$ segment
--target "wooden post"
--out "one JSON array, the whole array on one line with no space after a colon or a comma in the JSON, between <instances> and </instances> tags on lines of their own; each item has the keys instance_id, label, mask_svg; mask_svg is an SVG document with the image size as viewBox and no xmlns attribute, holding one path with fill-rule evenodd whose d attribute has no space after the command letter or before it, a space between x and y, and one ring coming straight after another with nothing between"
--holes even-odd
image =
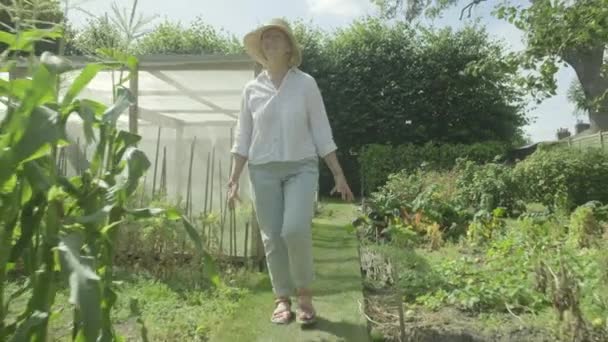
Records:
<instances>
[{"instance_id":1,"label":"wooden post","mask_svg":"<svg viewBox=\"0 0 608 342\"><path fill-rule=\"evenodd\" d=\"M181 202L183 183L183 177L182 172L183 168L182 157L182 150L184 130L182 125L176 128L175 149L175 166L176 188L176 199L177 203Z\"/></svg>"},{"instance_id":2,"label":"wooden post","mask_svg":"<svg viewBox=\"0 0 608 342\"><path fill-rule=\"evenodd\" d=\"M244 255L244 260L247 260L248 256L248 245L249 227L249 222L246 222L245 225L245 231L244 246L244 250L243 257Z\"/></svg>"},{"instance_id":3,"label":"wooden post","mask_svg":"<svg viewBox=\"0 0 608 342\"><path fill-rule=\"evenodd\" d=\"M603 152L604 150L604 140L603 131L600 131L599 133L600 145Z\"/></svg>"},{"instance_id":4,"label":"wooden post","mask_svg":"<svg viewBox=\"0 0 608 342\"><path fill-rule=\"evenodd\" d=\"M132 72L132 75L130 79L130 83L129 87L132 94L133 94L134 100L133 104L130 105L129 110L129 131L134 134L138 134L138 100L139 86L138 82L139 76L138 78L139 72L139 65L137 64Z\"/></svg>"},{"instance_id":5,"label":"wooden post","mask_svg":"<svg viewBox=\"0 0 608 342\"><path fill-rule=\"evenodd\" d=\"M155 158L153 175L152 190L152 198L154 198L156 190L156 182L157 176L158 162L160 145L161 133L162 129L159 125L158 129L157 140Z\"/></svg>"}]
</instances>

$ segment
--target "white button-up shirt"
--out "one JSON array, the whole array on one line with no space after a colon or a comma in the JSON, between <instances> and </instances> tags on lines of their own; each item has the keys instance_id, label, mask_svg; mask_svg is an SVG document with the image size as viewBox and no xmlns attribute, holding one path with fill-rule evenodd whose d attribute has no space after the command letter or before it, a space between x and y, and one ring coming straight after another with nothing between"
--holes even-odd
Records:
<instances>
[{"instance_id":1,"label":"white button-up shirt","mask_svg":"<svg viewBox=\"0 0 608 342\"><path fill-rule=\"evenodd\" d=\"M275 161L295 161L318 156L323 157L337 149L332 133L321 94L315 79L308 74L294 67L287 72L279 88L275 87L266 71L261 72L258 77L247 84L243 91L241 108L235 132L235 139L231 152L246 157L250 164L259 164Z\"/></svg>"}]
</instances>

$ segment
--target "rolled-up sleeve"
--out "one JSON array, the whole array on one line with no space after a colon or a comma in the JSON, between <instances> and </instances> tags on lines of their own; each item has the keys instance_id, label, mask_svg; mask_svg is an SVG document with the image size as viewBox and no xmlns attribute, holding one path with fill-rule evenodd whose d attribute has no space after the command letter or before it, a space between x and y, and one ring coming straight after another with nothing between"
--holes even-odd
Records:
<instances>
[{"instance_id":1,"label":"rolled-up sleeve","mask_svg":"<svg viewBox=\"0 0 608 342\"><path fill-rule=\"evenodd\" d=\"M307 102L309 122L311 131L317 154L321 157L323 157L338 149L334 141L331 127L328 118L320 90L317 83L314 79L311 79L308 91Z\"/></svg>"},{"instance_id":2,"label":"rolled-up sleeve","mask_svg":"<svg viewBox=\"0 0 608 342\"><path fill-rule=\"evenodd\" d=\"M249 151L251 140L253 126L253 122L251 112L248 106L246 87L242 92L241 101L241 107L236 126L233 145L231 151L231 153L240 155L246 158L249 156Z\"/></svg>"}]
</instances>

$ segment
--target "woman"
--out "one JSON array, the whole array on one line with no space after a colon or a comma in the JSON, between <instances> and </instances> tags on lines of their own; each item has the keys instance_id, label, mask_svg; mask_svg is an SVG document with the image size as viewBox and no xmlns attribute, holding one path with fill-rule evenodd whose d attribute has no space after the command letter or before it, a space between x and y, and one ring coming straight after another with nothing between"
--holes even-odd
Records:
<instances>
[{"instance_id":1,"label":"woman","mask_svg":"<svg viewBox=\"0 0 608 342\"><path fill-rule=\"evenodd\" d=\"M274 293L276 307L271 317L272 322L280 324L287 323L292 319L291 296L296 294L298 307L297 320L303 324L314 323L315 315L310 286L313 280L312 234L311 229L315 191L318 178L318 157L322 157L334 175L335 188L331 191L340 193L343 200L352 200L353 196L336 156L336 147L319 88L314 78L298 69L301 62L301 52L288 24L279 18L245 35L244 42L247 53L265 67L263 71L243 89L241 110L237 125L234 144L231 151L234 158L233 168L229 182L228 199L231 206L238 200L239 178L246 162L248 166L254 204L263 242Z\"/></svg>"}]
</instances>

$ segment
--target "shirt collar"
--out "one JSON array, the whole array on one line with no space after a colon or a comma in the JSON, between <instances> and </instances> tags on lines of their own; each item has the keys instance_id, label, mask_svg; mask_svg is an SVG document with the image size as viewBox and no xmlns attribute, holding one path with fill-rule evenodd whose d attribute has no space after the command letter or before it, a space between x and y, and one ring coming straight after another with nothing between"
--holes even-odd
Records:
<instances>
[{"instance_id":1,"label":"shirt collar","mask_svg":"<svg viewBox=\"0 0 608 342\"><path fill-rule=\"evenodd\" d=\"M266 83L267 83L274 88L274 84L273 84L270 76L267 69L264 69L261 74L262 78L262 80ZM296 72L296 67L294 66L288 69L282 81L280 89L281 87L282 89L284 85L289 79L290 74Z\"/></svg>"}]
</instances>

